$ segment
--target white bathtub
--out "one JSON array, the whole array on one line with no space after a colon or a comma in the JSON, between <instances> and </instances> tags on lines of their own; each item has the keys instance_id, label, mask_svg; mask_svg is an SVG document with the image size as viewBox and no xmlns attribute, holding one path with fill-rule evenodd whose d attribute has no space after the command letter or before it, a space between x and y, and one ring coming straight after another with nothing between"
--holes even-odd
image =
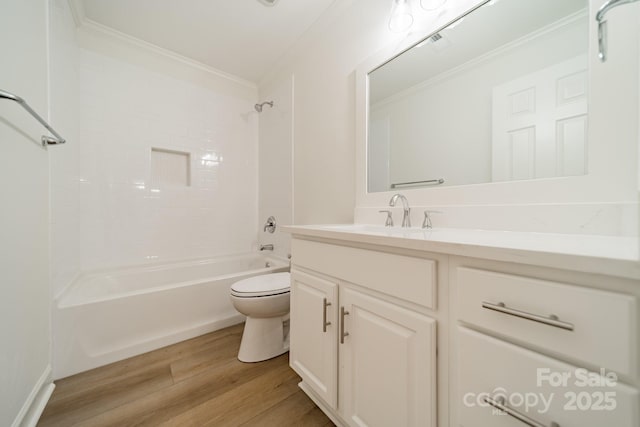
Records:
<instances>
[{"instance_id":1,"label":"white bathtub","mask_svg":"<svg viewBox=\"0 0 640 427\"><path fill-rule=\"evenodd\" d=\"M255 275L289 270L289 263L279 258L255 253L176 263L148 265L123 269L88 273L80 275L55 302L53 310L54 358L54 379L61 378L229 326L243 321L244 317L233 308L229 296L230 286L236 281Z\"/></svg>"}]
</instances>

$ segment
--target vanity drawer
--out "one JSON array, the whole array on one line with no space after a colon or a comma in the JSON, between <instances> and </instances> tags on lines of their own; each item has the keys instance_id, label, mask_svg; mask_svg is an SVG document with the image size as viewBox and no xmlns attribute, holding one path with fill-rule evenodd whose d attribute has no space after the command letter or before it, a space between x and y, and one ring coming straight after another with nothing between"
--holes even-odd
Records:
<instances>
[{"instance_id":1,"label":"vanity drawer","mask_svg":"<svg viewBox=\"0 0 640 427\"><path fill-rule=\"evenodd\" d=\"M436 309L436 268L437 264L435 260L329 244L301 239L292 239L292 263L333 277L433 309Z\"/></svg>"},{"instance_id":2,"label":"vanity drawer","mask_svg":"<svg viewBox=\"0 0 640 427\"><path fill-rule=\"evenodd\" d=\"M556 356L565 356L589 364L633 376L637 376L636 355L636 299L631 296L513 275L459 267L457 273L458 319L496 333L545 350Z\"/></svg>"},{"instance_id":3,"label":"vanity drawer","mask_svg":"<svg viewBox=\"0 0 640 427\"><path fill-rule=\"evenodd\" d=\"M462 327L458 327L457 334L459 349L457 403L458 425L468 427L503 426L520 427L528 424L497 410L485 398L499 403L502 395L508 408L545 426L551 426L553 421L562 427L576 426L585 427L597 426L638 427L638 391L618 382L610 372L596 374Z\"/></svg>"}]
</instances>

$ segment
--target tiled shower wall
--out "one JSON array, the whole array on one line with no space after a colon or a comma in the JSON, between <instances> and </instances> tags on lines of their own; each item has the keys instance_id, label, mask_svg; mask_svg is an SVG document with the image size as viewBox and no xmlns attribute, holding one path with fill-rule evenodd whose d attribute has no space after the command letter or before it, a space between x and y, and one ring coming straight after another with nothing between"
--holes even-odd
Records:
<instances>
[{"instance_id":1,"label":"tiled shower wall","mask_svg":"<svg viewBox=\"0 0 640 427\"><path fill-rule=\"evenodd\" d=\"M81 269L88 270L98 268L254 251L257 235L257 165L258 117L252 106L256 101L217 92L208 88L86 49L80 49L80 134L79 177ZM161 184L167 180L152 178L151 157L153 148L169 152L188 153L190 178L184 183Z\"/></svg>"}]
</instances>

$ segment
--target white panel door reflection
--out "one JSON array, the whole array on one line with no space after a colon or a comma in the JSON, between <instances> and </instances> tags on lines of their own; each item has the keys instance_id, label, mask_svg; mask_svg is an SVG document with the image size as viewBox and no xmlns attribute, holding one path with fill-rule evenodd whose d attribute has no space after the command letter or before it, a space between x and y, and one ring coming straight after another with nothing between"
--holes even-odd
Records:
<instances>
[{"instance_id":1,"label":"white panel door reflection","mask_svg":"<svg viewBox=\"0 0 640 427\"><path fill-rule=\"evenodd\" d=\"M505 181L580 175L587 173L587 126L588 118L587 95L587 58L584 54L492 88L492 181Z\"/></svg>"}]
</instances>

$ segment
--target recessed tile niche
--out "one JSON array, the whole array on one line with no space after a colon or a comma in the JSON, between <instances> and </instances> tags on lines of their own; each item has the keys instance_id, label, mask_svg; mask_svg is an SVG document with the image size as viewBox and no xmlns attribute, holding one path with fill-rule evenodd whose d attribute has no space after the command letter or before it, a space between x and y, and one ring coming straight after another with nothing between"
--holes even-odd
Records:
<instances>
[{"instance_id":1,"label":"recessed tile niche","mask_svg":"<svg viewBox=\"0 0 640 427\"><path fill-rule=\"evenodd\" d=\"M151 147L151 181L153 186L190 186L190 153Z\"/></svg>"}]
</instances>

